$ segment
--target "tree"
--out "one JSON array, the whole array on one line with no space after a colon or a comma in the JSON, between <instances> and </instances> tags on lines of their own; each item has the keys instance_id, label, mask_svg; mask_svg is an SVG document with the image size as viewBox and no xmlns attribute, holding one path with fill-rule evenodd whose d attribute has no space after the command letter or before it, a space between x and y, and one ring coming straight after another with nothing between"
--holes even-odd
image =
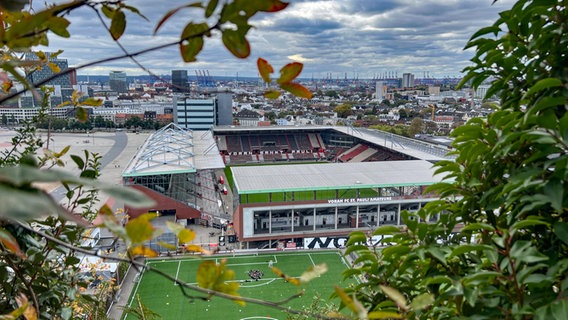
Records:
<instances>
[{"instance_id":1,"label":"tree","mask_svg":"<svg viewBox=\"0 0 568 320\"><path fill-rule=\"evenodd\" d=\"M413 119L408 130L408 133L410 137L414 137L417 134L419 134L423 132L424 130L424 122L421 118L415 117L417 118L413 118Z\"/></svg>"},{"instance_id":2,"label":"tree","mask_svg":"<svg viewBox=\"0 0 568 320\"><path fill-rule=\"evenodd\" d=\"M334 112L336 112L339 118L346 118L351 115L353 114L352 106L349 104L342 104L334 108Z\"/></svg>"},{"instance_id":3,"label":"tree","mask_svg":"<svg viewBox=\"0 0 568 320\"><path fill-rule=\"evenodd\" d=\"M82 155L70 155L79 176L56 169L66 165L61 158L69 151L69 146L57 151L50 150L40 153L46 142L36 135L33 123L26 122L12 141L13 147L0 153L0 296L0 318L53 319L85 318L83 314L74 313L73 307L86 283L77 276L79 259L75 255L80 253L134 264L138 269L152 269L134 259L139 256L156 256L155 252L143 244L152 238L156 231L150 222L152 215L147 214L122 224L108 207L96 208L99 192L106 192L132 206L151 205L150 201L139 193L127 188L107 185L99 181L100 156L87 151ZM156 31L182 10L202 10L203 21L190 20L184 27L179 40L132 53L125 50L123 55L60 71L42 51L35 51L40 61L34 64L22 63L20 55L21 50L36 50L39 45L49 46L48 36L70 37L68 27L75 10L82 7L89 8L107 27L110 37L118 42L124 32L127 21L125 12L145 17L139 10L123 1L103 1L79 0L64 2L48 3L46 7L24 9L28 1L0 1L2 50L1 77L3 93L0 97L2 103L29 90L42 98L41 114L37 121L45 115L48 94L40 95L37 89L54 78L99 63L128 58L146 70L135 58L140 54L170 46L178 46L183 62L193 62L203 47L204 39L218 32L226 48L238 59L250 56L250 46L245 36L252 27L248 22L255 14L275 12L285 9L287 4L278 0L256 1L209 1L205 4L195 3L171 9L155 26ZM180 288L190 289L208 297L219 296L239 302L264 303L258 300L239 296L237 283L224 285L222 280L230 280L230 271L222 264L204 264L202 278L212 279L213 283L202 283L198 286L180 282L166 274L162 275L176 282ZM107 227L127 244L127 258L109 256L78 246L84 229L99 214ZM286 91L303 98L310 98L312 93L295 81L304 66L294 61L282 67L275 88L269 88L264 94L268 97L275 97ZM63 103L75 106L77 120L72 125L80 129L91 129L92 125L83 106L97 106L101 102L84 98L74 92L72 100ZM37 182L61 184L66 190L64 204L58 203L38 186ZM181 244L187 244L188 250L204 252L201 248L190 243L193 238L191 231L177 225L170 225ZM51 68L55 75L36 83L30 83L24 76L39 68ZM275 70L265 59L257 59L259 72L266 83L272 85L270 76ZM23 84L23 90L10 90L13 85L7 73ZM271 303L275 308L288 309L277 303ZM291 309L291 313L307 313Z\"/></svg>"},{"instance_id":4,"label":"tree","mask_svg":"<svg viewBox=\"0 0 568 320\"><path fill-rule=\"evenodd\" d=\"M466 47L477 49L461 85L469 81L476 87L489 78L493 79L487 95L499 94L500 107L486 119L473 119L453 132L456 161L438 161L436 171L448 180L430 187L428 192L435 192L442 198L427 205L417 213L404 213L402 217L407 227L401 229L387 225L377 229L373 235L387 237L391 246L382 249L365 247L366 235L358 232L351 235L346 252L359 255L358 267L348 273L367 279L353 289L337 290L345 305L356 312L384 318L451 319L458 318L487 319L565 319L568 314L568 172L568 88L566 32L568 28L568 9L564 1L518 0L512 9L501 13L499 19L492 25L481 29L473 35Z\"/></svg>"}]
</instances>

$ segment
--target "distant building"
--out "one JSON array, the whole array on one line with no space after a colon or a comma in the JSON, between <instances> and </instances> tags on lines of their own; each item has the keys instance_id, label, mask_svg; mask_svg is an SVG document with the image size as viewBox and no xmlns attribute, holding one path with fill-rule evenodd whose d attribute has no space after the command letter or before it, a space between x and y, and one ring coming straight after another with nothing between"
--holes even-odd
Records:
<instances>
[{"instance_id":1,"label":"distant building","mask_svg":"<svg viewBox=\"0 0 568 320\"><path fill-rule=\"evenodd\" d=\"M235 119L238 120L240 126L249 126L256 127L260 124L258 123L264 119L261 115L254 111L246 109L243 109L235 115Z\"/></svg>"},{"instance_id":2,"label":"distant building","mask_svg":"<svg viewBox=\"0 0 568 320\"><path fill-rule=\"evenodd\" d=\"M219 92L215 97L208 99L192 99L180 96L174 97L173 120L179 127L196 131L209 130L214 126L223 125L232 125L232 93L228 92Z\"/></svg>"},{"instance_id":3,"label":"distant building","mask_svg":"<svg viewBox=\"0 0 568 320\"><path fill-rule=\"evenodd\" d=\"M111 90L116 92L119 93L124 93L128 92L127 77L126 73L122 71L112 71L109 75L109 85Z\"/></svg>"},{"instance_id":4,"label":"distant building","mask_svg":"<svg viewBox=\"0 0 568 320\"><path fill-rule=\"evenodd\" d=\"M171 74L172 82L172 91L175 92L187 93L190 91L188 79L188 75L187 70L172 70Z\"/></svg>"},{"instance_id":5,"label":"distant building","mask_svg":"<svg viewBox=\"0 0 568 320\"><path fill-rule=\"evenodd\" d=\"M50 67L44 66L29 72L26 76L27 80L32 83L36 84L49 78L57 74ZM66 73L56 77L43 84L44 85L49 85L65 87L70 87L74 84L76 84L76 74L72 72L73 78L70 73ZM54 55L54 53L46 52L47 61L57 66L60 70L60 72L66 71L68 69L68 63L67 59L61 59ZM36 61L39 63L39 58L36 52L27 52L24 56L24 61ZM75 81L75 83L72 83L72 77Z\"/></svg>"},{"instance_id":6,"label":"distant building","mask_svg":"<svg viewBox=\"0 0 568 320\"><path fill-rule=\"evenodd\" d=\"M380 81L377 81L376 84L376 95L375 93L376 100L378 100L380 102L384 100L384 97L386 90L384 82Z\"/></svg>"},{"instance_id":7,"label":"distant building","mask_svg":"<svg viewBox=\"0 0 568 320\"><path fill-rule=\"evenodd\" d=\"M485 99L490 97L486 97L487 92L490 87L490 85L479 85L475 91L474 96L474 98L479 99Z\"/></svg>"},{"instance_id":8,"label":"distant building","mask_svg":"<svg viewBox=\"0 0 568 320\"><path fill-rule=\"evenodd\" d=\"M231 125L233 121L232 112L232 103L233 105L232 93L227 91L228 92L219 92L216 94L217 106L215 113L216 113L216 117L215 125Z\"/></svg>"},{"instance_id":9,"label":"distant building","mask_svg":"<svg viewBox=\"0 0 568 320\"><path fill-rule=\"evenodd\" d=\"M408 73L403 73L402 82L401 86L404 88L413 88L414 86L414 74Z\"/></svg>"}]
</instances>

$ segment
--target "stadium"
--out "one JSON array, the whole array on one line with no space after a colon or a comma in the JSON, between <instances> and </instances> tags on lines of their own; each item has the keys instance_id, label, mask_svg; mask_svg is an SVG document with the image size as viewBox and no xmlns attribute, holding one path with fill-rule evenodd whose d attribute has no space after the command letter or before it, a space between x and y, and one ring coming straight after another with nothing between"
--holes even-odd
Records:
<instances>
[{"instance_id":1,"label":"stadium","mask_svg":"<svg viewBox=\"0 0 568 320\"><path fill-rule=\"evenodd\" d=\"M402 210L413 211L436 199L435 195L424 193L426 187L441 180L434 175L433 162L452 159L446 155L447 147L406 138L371 129L344 127L305 126L283 127L244 127L236 126L216 127L209 131L194 131L181 129L173 123L150 136L122 174L124 184L142 191L155 200L155 207L141 209L125 208L131 218L150 210L186 225L199 224L221 228L223 232L217 245L227 249L270 248L338 248L343 246L349 233L355 230L371 231L381 225L400 225ZM173 235L164 234L160 240L175 242Z\"/></svg>"}]
</instances>

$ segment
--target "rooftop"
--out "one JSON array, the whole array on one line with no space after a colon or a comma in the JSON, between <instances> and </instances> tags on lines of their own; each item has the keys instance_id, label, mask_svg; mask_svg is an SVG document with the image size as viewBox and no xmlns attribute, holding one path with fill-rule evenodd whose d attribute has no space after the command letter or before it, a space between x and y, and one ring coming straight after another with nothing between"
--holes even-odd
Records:
<instances>
[{"instance_id":1,"label":"rooftop","mask_svg":"<svg viewBox=\"0 0 568 320\"><path fill-rule=\"evenodd\" d=\"M144 176L148 175L190 173L200 170L224 168L225 167L214 138L211 131L198 131L186 130L171 122L170 124L157 131L149 137L122 174L123 177Z\"/></svg>"},{"instance_id":2,"label":"rooftop","mask_svg":"<svg viewBox=\"0 0 568 320\"><path fill-rule=\"evenodd\" d=\"M442 181L441 177L435 175L432 163L422 160L408 160L406 161L395 161L348 163L298 164L290 165L276 165L231 167L236 187L239 194L267 193L271 192L344 189L429 185Z\"/></svg>"}]
</instances>

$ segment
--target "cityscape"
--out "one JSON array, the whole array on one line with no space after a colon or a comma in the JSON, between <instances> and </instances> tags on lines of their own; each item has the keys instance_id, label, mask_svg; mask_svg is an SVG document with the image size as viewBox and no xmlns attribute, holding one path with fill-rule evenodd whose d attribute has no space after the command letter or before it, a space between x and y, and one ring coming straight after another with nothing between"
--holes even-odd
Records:
<instances>
[{"instance_id":1,"label":"cityscape","mask_svg":"<svg viewBox=\"0 0 568 320\"><path fill-rule=\"evenodd\" d=\"M564 319L568 317L568 153L567 2L530 0L446 1L366 0L210 0L188 3L176 0L159 5L141 0L59 2L39 4L20 0L0 2L2 47L0 118L0 318L101 320L168 319L306 320L311 319Z\"/></svg>"}]
</instances>

